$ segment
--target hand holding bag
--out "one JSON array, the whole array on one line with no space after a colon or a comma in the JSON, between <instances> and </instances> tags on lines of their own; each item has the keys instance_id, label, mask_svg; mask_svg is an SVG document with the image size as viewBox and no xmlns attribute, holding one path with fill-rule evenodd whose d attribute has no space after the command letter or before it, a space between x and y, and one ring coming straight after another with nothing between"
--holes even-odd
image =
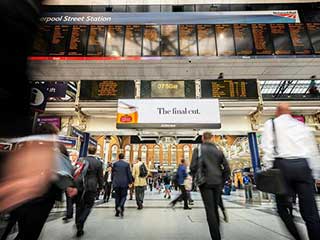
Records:
<instances>
[{"instance_id":1,"label":"hand holding bag","mask_svg":"<svg viewBox=\"0 0 320 240\"><path fill-rule=\"evenodd\" d=\"M257 189L263 192L271 193L279 195L285 195L288 193L288 189L285 182L283 175L279 169L272 168L264 171L258 172L255 179L256 181L256 185ZM274 120L272 120L273 133L274 137L273 146L274 144L274 156L278 156L277 144L277 140L275 127Z\"/></svg>"}]
</instances>

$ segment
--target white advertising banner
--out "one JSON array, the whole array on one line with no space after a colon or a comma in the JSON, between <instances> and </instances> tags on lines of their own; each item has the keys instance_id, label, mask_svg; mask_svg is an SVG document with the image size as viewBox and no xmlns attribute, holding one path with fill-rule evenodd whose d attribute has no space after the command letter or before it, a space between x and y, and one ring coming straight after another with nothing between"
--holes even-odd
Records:
<instances>
[{"instance_id":1,"label":"white advertising banner","mask_svg":"<svg viewBox=\"0 0 320 240\"><path fill-rule=\"evenodd\" d=\"M140 99L118 99L117 128L190 128L197 129L201 128L212 129L216 129L221 128L219 100L215 99Z\"/></svg>"}]
</instances>

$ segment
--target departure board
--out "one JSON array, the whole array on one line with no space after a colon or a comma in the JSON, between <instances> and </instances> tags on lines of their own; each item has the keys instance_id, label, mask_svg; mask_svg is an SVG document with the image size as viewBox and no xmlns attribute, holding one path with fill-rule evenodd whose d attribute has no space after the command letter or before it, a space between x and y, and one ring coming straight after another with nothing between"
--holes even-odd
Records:
<instances>
[{"instance_id":1,"label":"departure board","mask_svg":"<svg viewBox=\"0 0 320 240\"><path fill-rule=\"evenodd\" d=\"M87 49L87 55L90 56L102 56L104 55L105 41L105 33L106 29L105 26L97 25L91 25L90 28L88 44Z\"/></svg>"},{"instance_id":2,"label":"departure board","mask_svg":"<svg viewBox=\"0 0 320 240\"><path fill-rule=\"evenodd\" d=\"M178 36L177 25L162 25L161 28L161 56L177 56L178 54Z\"/></svg>"},{"instance_id":3,"label":"departure board","mask_svg":"<svg viewBox=\"0 0 320 240\"><path fill-rule=\"evenodd\" d=\"M195 81L193 80L160 80L152 81L142 80L141 83L141 98L195 98Z\"/></svg>"},{"instance_id":4,"label":"departure board","mask_svg":"<svg viewBox=\"0 0 320 240\"><path fill-rule=\"evenodd\" d=\"M201 80L201 94L202 98L208 98L229 99L258 99L258 95L257 80L255 79L235 79L231 80Z\"/></svg>"},{"instance_id":5,"label":"departure board","mask_svg":"<svg viewBox=\"0 0 320 240\"><path fill-rule=\"evenodd\" d=\"M104 80L100 81L86 80L81 80L80 99L81 100L108 100L126 99L130 99L135 97L135 81L120 81Z\"/></svg>"},{"instance_id":6,"label":"departure board","mask_svg":"<svg viewBox=\"0 0 320 240\"><path fill-rule=\"evenodd\" d=\"M269 55L273 54L273 45L270 32L269 26L266 24L252 24L252 28L253 36L255 47L255 51L256 55Z\"/></svg>"},{"instance_id":7,"label":"departure board","mask_svg":"<svg viewBox=\"0 0 320 240\"><path fill-rule=\"evenodd\" d=\"M280 55L289 55L294 53L293 51L293 47L291 41L289 32L286 24L270 24L272 37L275 51L275 54Z\"/></svg>"},{"instance_id":8,"label":"departure board","mask_svg":"<svg viewBox=\"0 0 320 240\"><path fill-rule=\"evenodd\" d=\"M216 26L215 24L216 36L217 44L218 56L230 56L235 55L235 50L233 36L232 25L226 24L217 24Z\"/></svg>"},{"instance_id":9,"label":"departure board","mask_svg":"<svg viewBox=\"0 0 320 240\"><path fill-rule=\"evenodd\" d=\"M68 55L73 56L80 56L84 55L86 51L86 47L88 39L88 27L84 25L73 25L72 27L70 40L68 50Z\"/></svg>"},{"instance_id":10,"label":"departure board","mask_svg":"<svg viewBox=\"0 0 320 240\"><path fill-rule=\"evenodd\" d=\"M307 27L309 34L310 38L313 48L315 54L320 54L320 23L307 23Z\"/></svg>"},{"instance_id":11,"label":"departure board","mask_svg":"<svg viewBox=\"0 0 320 240\"><path fill-rule=\"evenodd\" d=\"M142 38L142 30L141 25L127 25L126 28L125 39L124 52L124 56L141 56Z\"/></svg>"},{"instance_id":12,"label":"departure board","mask_svg":"<svg viewBox=\"0 0 320 240\"><path fill-rule=\"evenodd\" d=\"M145 27L144 25L143 42L143 56L160 56L160 26L154 25L146 25Z\"/></svg>"},{"instance_id":13,"label":"departure board","mask_svg":"<svg viewBox=\"0 0 320 240\"><path fill-rule=\"evenodd\" d=\"M196 30L195 25L179 25L179 35L180 51L180 55L183 56L197 56L197 47Z\"/></svg>"},{"instance_id":14,"label":"departure board","mask_svg":"<svg viewBox=\"0 0 320 240\"><path fill-rule=\"evenodd\" d=\"M108 27L106 49L106 55L109 56L121 56L123 55L123 51L124 31L124 26L120 25L111 25L109 26Z\"/></svg>"},{"instance_id":15,"label":"departure board","mask_svg":"<svg viewBox=\"0 0 320 240\"><path fill-rule=\"evenodd\" d=\"M58 25L54 26L51 42L51 46L50 50L49 55L65 55L66 49L66 45L67 43L70 26L64 25Z\"/></svg>"},{"instance_id":16,"label":"departure board","mask_svg":"<svg viewBox=\"0 0 320 240\"><path fill-rule=\"evenodd\" d=\"M251 28L249 24L235 24L233 25L234 29L234 33L236 50L237 55L252 55L254 52L253 38L252 35Z\"/></svg>"},{"instance_id":17,"label":"departure board","mask_svg":"<svg viewBox=\"0 0 320 240\"><path fill-rule=\"evenodd\" d=\"M52 26L46 25L41 24L39 27L34 40L32 55L36 56L43 55L48 55L49 45L51 38Z\"/></svg>"},{"instance_id":18,"label":"departure board","mask_svg":"<svg viewBox=\"0 0 320 240\"><path fill-rule=\"evenodd\" d=\"M198 41L199 56L216 56L216 49L215 30L214 25L197 25Z\"/></svg>"},{"instance_id":19,"label":"departure board","mask_svg":"<svg viewBox=\"0 0 320 240\"><path fill-rule=\"evenodd\" d=\"M291 38L296 55L297 54L312 54L312 48L306 29L305 25L300 23L295 23L297 24L288 24L290 32Z\"/></svg>"}]
</instances>

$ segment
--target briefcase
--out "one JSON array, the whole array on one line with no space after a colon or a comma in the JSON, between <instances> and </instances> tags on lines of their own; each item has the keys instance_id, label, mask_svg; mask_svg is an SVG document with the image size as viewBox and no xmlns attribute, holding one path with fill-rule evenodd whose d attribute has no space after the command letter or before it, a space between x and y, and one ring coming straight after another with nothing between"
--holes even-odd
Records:
<instances>
[{"instance_id":1,"label":"briefcase","mask_svg":"<svg viewBox=\"0 0 320 240\"><path fill-rule=\"evenodd\" d=\"M263 192L271 193L279 195L284 195L288 194L288 188L286 184L283 176L280 170L278 169L267 169L269 170L258 172L256 175L256 185L257 189Z\"/></svg>"}]
</instances>

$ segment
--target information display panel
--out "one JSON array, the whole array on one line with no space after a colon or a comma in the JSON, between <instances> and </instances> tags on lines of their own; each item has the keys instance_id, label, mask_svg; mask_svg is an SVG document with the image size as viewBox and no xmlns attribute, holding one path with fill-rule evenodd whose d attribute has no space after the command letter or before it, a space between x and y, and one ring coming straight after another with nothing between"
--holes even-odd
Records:
<instances>
[{"instance_id":1,"label":"information display panel","mask_svg":"<svg viewBox=\"0 0 320 240\"><path fill-rule=\"evenodd\" d=\"M215 26L216 30L217 48L218 52L218 56L230 56L235 55L235 51L234 42L233 36L232 25L228 24L218 24L216 25Z\"/></svg>"},{"instance_id":2,"label":"information display panel","mask_svg":"<svg viewBox=\"0 0 320 240\"><path fill-rule=\"evenodd\" d=\"M116 100L120 98L134 98L135 96L135 85L134 81L120 81L104 80L100 81L86 80L81 80L80 100L95 100L93 101L100 100Z\"/></svg>"},{"instance_id":3,"label":"information display panel","mask_svg":"<svg viewBox=\"0 0 320 240\"><path fill-rule=\"evenodd\" d=\"M253 39L250 25L248 24L233 24L235 41L236 50L236 54L239 55L250 55L254 54L254 50Z\"/></svg>"},{"instance_id":4,"label":"information display panel","mask_svg":"<svg viewBox=\"0 0 320 240\"><path fill-rule=\"evenodd\" d=\"M229 99L258 99L258 95L257 80L255 79L234 79L230 80L201 80L201 94L202 98L208 98Z\"/></svg>"},{"instance_id":5,"label":"information display panel","mask_svg":"<svg viewBox=\"0 0 320 240\"><path fill-rule=\"evenodd\" d=\"M50 52L49 50L49 55L65 55L66 51L66 46L68 38L69 30L70 30L70 26L64 25L57 25L55 26L54 26L52 38L51 43Z\"/></svg>"},{"instance_id":6,"label":"information display panel","mask_svg":"<svg viewBox=\"0 0 320 240\"><path fill-rule=\"evenodd\" d=\"M307 27L309 34L310 38L313 48L315 54L320 54L320 23L307 23Z\"/></svg>"},{"instance_id":7,"label":"information display panel","mask_svg":"<svg viewBox=\"0 0 320 240\"><path fill-rule=\"evenodd\" d=\"M195 98L195 81L193 80L180 80L150 81L145 80L141 81L141 98Z\"/></svg>"},{"instance_id":8,"label":"information display panel","mask_svg":"<svg viewBox=\"0 0 320 240\"><path fill-rule=\"evenodd\" d=\"M252 28L253 36L255 47L255 54L258 55L269 55L273 54L274 50L273 49L273 44L272 42L270 30L268 25L266 24L252 24Z\"/></svg>"},{"instance_id":9,"label":"information display panel","mask_svg":"<svg viewBox=\"0 0 320 240\"><path fill-rule=\"evenodd\" d=\"M197 56L197 47L196 30L195 25L179 25L179 35L180 51L180 55L183 56Z\"/></svg>"},{"instance_id":10,"label":"information display panel","mask_svg":"<svg viewBox=\"0 0 320 240\"><path fill-rule=\"evenodd\" d=\"M95 25L91 25L90 28L88 44L87 49L87 55L90 56L102 56L104 55L105 43L105 36L106 28L105 26Z\"/></svg>"},{"instance_id":11,"label":"information display panel","mask_svg":"<svg viewBox=\"0 0 320 240\"><path fill-rule=\"evenodd\" d=\"M289 29L291 37L291 38L295 52L295 54L312 54L312 48L306 29L305 25L300 23L296 23L298 24L289 24Z\"/></svg>"},{"instance_id":12,"label":"information display panel","mask_svg":"<svg viewBox=\"0 0 320 240\"><path fill-rule=\"evenodd\" d=\"M41 24L39 27L34 40L32 55L37 56L43 55L47 55L48 54L50 39L51 41L52 26Z\"/></svg>"},{"instance_id":13,"label":"information display panel","mask_svg":"<svg viewBox=\"0 0 320 240\"><path fill-rule=\"evenodd\" d=\"M73 25L72 27L70 40L67 54L71 56L80 56L85 55L87 42L88 40L88 27L84 25Z\"/></svg>"},{"instance_id":14,"label":"information display panel","mask_svg":"<svg viewBox=\"0 0 320 240\"><path fill-rule=\"evenodd\" d=\"M160 56L160 26L156 25L146 25L145 27L144 25L143 42L143 56Z\"/></svg>"},{"instance_id":15,"label":"information display panel","mask_svg":"<svg viewBox=\"0 0 320 240\"><path fill-rule=\"evenodd\" d=\"M127 25L126 28L125 39L124 52L124 56L141 56L142 40L142 29L141 25Z\"/></svg>"},{"instance_id":16,"label":"information display panel","mask_svg":"<svg viewBox=\"0 0 320 240\"><path fill-rule=\"evenodd\" d=\"M123 56L123 52L124 32L124 26L120 25L110 25L109 27L108 25L107 37L107 41L106 46L107 44L106 51L106 55L109 56Z\"/></svg>"},{"instance_id":17,"label":"information display panel","mask_svg":"<svg viewBox=\"0 0 320 240\"><path fill-rule=\"evenodd\" d=\"M161 28L161 56L177 56L178 54L178 36L177 25L162 25Z\"/></svg>"},{"instance_id":18,"label":"information display panel","mask_svg":"<svg viewBox=\"0 0 320 240\"><path fill-rule=\"evenodd\" d=\"M214 25L197 25L198 41L199 56L216 56L217 53L216 48L215 30Z\"/></svg>"},{"instance_id":19,"label":"information display panel","mask_svg":"<svg viewBox=\"0 0 320 240\"><path fill-rule=\"evenodd\" d=\"M271 32L274 46L275 52L275 54L280 55L289 55L294 53L293 51L293 47L291 41L289 32L286 24L272 24L270 25L271 29Z\"/></svg>"}]
</instances>

